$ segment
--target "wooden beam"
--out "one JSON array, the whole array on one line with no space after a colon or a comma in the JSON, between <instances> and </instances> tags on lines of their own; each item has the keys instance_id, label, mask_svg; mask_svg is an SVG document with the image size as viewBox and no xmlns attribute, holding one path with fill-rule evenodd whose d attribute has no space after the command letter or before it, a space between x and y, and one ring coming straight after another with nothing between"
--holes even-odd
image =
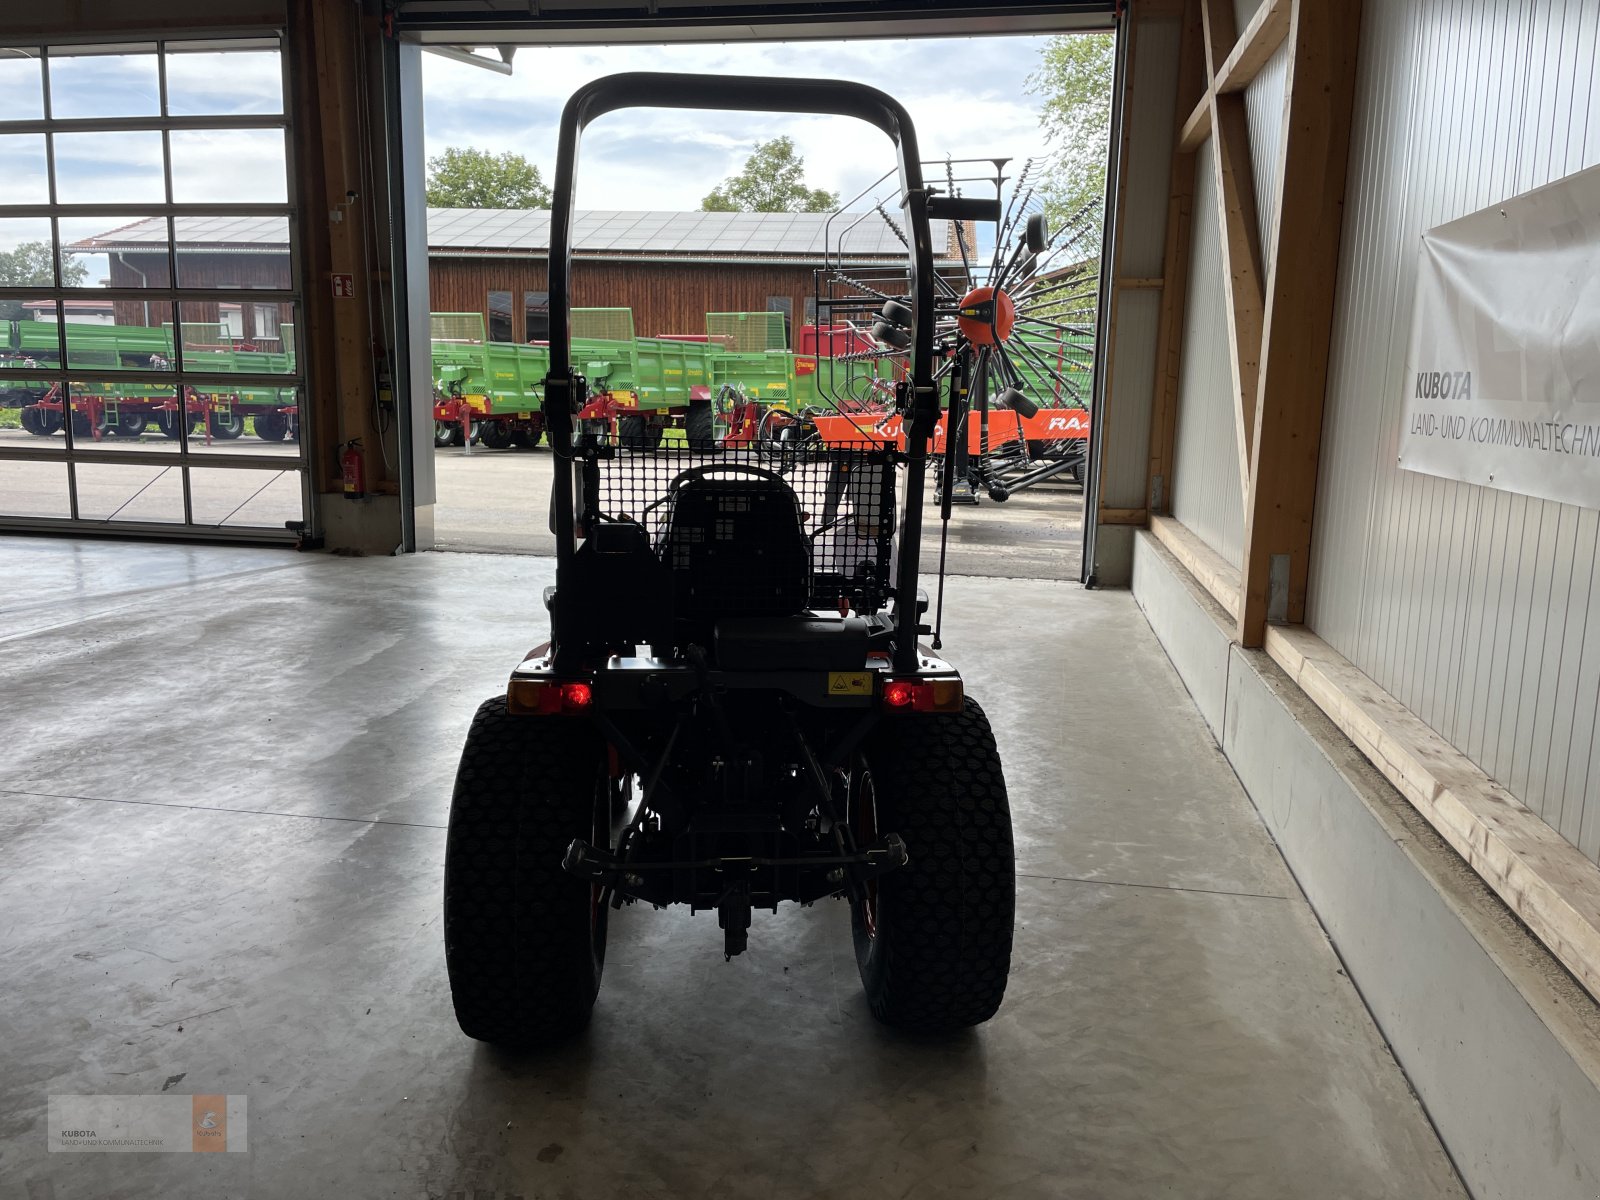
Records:
<instances>
[{"instance_id":1,"label":"wooden beam","mask_svg":"<svg viewBox=\"0 0 1600 1200\"><path fill-rule=\"evenodd\" d=\"M1233 394L1238 467L1241 496L1248 492L1252 453L1263 316L1260 240L1247 117L1243 95L1236 93L1220 95L1210 88L1213 159L1215 172ZM1231 0L1201 0L1208 73L1214 80L1222 55L1236 43Z\"/></svg>"},{"instance_id":2,"label":"wooden beam","mask_svg":"<svg viewBox=\"0 0 1600 1200\"><path fill-rule=\"evenodd\" d=\"M1600 1000L1600 868L1356 667L1302 626L1269 628L1264 649L1469 864L1593 996Z\"/></svg>"},{"instance_id":3,"label":"wooden beam","mask_svg":"<svg viewBox=\"0 0 1600 1200\"><path fill-rule=\"evenodd\" d=\"M1263 0L1246 28L1239 36L1214 77L1213 88L1220 93L1242 91L1255 78L1288 36L1291 23L1292 0Z\"/></svg>"},{"instance_id":4,"label":"wooden beam","mask_svg":"<svg viewBox=\"0 0 1600 1200\"><path fill-rule=\"evenodd\" d=\"M1150 518L1150 529L1155 536L1208 592L1229 615L1236 620L1239 608L1240 572L1174 517L1152 514Z\"/></svg>"},{"instance_id":5,"label":"wooden beam","mask_svg":"<svg viewBox=\"0 0 1600 1200\"><path fill-rule=\"evenodd\" d=\"M1212 95L1209 88L1180 127L1177 144L1177 148L1180 152L1191 153L1199 147L1212 132Z\"/></svg>"},{"instance_id":6,"label":"wooden beam","mask_svg":"<svg viewBox=\"0 0 1600 1200\"><path fill-rule=\"evenodd\" d=\"M1280 168L1277 240L1264 324L1262 366L1255 402L1255 440L1245 510L1243 605L1238 638L1245 646L1261 646L1268 621L1304 622L1321 433L1334 308L1360 24L1360 0L1293 0L1292 52Z\"/></svg>"},{"instance_id":7,"label":"wooden beam","mask_svg":"<svg viewBox=\"0 0 1600 1200\"><path fill-rule=\"evenodd\" d=\"M1118 280L1116 286L1123 289L1158 289L1164 286L1164 279L1157 277L1125 277Z\"/></svg>"},{"instance_id":8,"label":"wooden beam","mask_svg":"<svg viewBox=\"0 0 1600 1200\"><path fill-rule=\"evenodd\" d=\"M1100 525L1126 525L1143 526L1147 524L1149 516L1148 510L1141 508L1115 508L1102 506L1098 509L1097 520Z\"/></svg>"},{"instance_id":9,"label":"wooden beam","mask_svg":"<svg viewBox=\"0 0 1600 1200\"><path fill-rule=\"evenodd\" d=\"M1195 164L1193 156L1183 149L1180 142L1173 151L1169 172L1169 194L1163 272L1164 285L1158 327L1146 499L1150 512L1170 512L1175 455L1176 419L1191 240ZM1204 58L1199 0L1191 0L1186 10L1180 40L1176 122L1186 98L1197 87L1203 70Z\"/></svg>"}]
</instances>

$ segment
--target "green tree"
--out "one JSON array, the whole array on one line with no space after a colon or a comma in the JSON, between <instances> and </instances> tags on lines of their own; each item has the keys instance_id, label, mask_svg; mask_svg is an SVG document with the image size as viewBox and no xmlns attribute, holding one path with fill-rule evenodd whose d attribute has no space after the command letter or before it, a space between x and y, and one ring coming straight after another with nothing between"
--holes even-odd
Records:
<instances>
[{"instance_id":1,"label":"green tree","mask_svg":"<svg viewBox=\"0 0 1600 1200\"><path fill-rule=\"evenodd\" d=\"M51 243L43 242L24 242L11 251L0 251L0 286L54 286ZM87 280L88 269L70 254L64 254L62 284L69 287L80 286Z\"/></svg>"},{"instance_id":2,"label":"green tree","mask_svg":"<svg viewBox=\"0 0 1600 1200\"><path fill-rule=\"evenodd\" d=\"M542 178L539 168L518 154L507 152L496 155L478 149L449 147L441 155L428 159L427 204L436 207L473 208L544 209L550 206L551 191Z\"/></svg>"},{"instance_id":3,"label":"green tree","mask_svg":"<svg viewBox=\"0 0 1600 1200\"><path fill-rule=\"evenodd\" d=\"M806 187L804 180L804 159L796 153L792 139L782 136L756 145L740 173L728 178L702 200L702 211L800 212L826 212L838 207L838 193Z\"/></svg>"},{"instance_id":4,"label":"green tree","mask_svg":"<svg viewBox=\"0 0 1600 1200\"><path fill-rule=\"evenodd\" d=\"M1027 78L1026 92L1043 99L1039 120L1055 153L1042 176L1040 191L1053 224L1069 218L1087 205L1103 204L1106 189L1115 47L1114 34L1077 34L1052 37L1042 49L1040 66Z\"/></svg>"}]
</instances>

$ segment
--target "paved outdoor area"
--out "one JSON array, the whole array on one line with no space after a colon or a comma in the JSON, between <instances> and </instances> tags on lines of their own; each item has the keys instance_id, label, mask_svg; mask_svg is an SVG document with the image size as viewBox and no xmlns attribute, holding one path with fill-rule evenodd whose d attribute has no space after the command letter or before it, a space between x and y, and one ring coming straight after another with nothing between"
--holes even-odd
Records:
<instances>
[{"instance_id":1,"label":"paved outdoor area","mask_svg":"<svg viewBox=\"0 0 1600 1200\"><path fill-rule=\"evenodd\" d=\"M1128 1200L1454 1200L1465 1195L1416 1101L1285 866L1129 595L1049 580L952 578L945 646L996 725L1017 827L1019 902L1011 989L996 1019L962 1036L926 1041L896 1035L871 1020L857 982L846 907L836 902L756 916L749 953L725 963L714 917L628 908L616 915L596 1019L586 1036L547 1054L512 1059L463 1038L453 1023L440 943L440 874L452 773L471 712L545 630L536 598L553 573L548 558L460 553L356 560L278 551L0 538L0 676L6 680L8 748L0 774L0 1173L5 1195L116 1200L157 1196L344 1197L927 1197ZM50 1094L160 1094L247 1096L247 1154L48 1154L43 1127Z\"/></svg>"},{"instance_id":2,"label":"paved outdoor area","mask_svg":"<svg viewBox=\"0 0 1600 1200\"><path fill-rule=\"evenodd\" d=\"M551 458L548 445L532 450L489 451L475 446L469 454L457 447L435 450L438 501L435 512L436 548L504 553L554 554L548 516ZM1002 504L983 497L978 505L955 507L949 529L948 560L950 573L1045 579L1077 580L1081 558L1082 490L1062 477L1020 492ZM930 572L937 561L940 533L936 507L930 498L925 515L924 560Z\"/></svg>"}]
</instances>

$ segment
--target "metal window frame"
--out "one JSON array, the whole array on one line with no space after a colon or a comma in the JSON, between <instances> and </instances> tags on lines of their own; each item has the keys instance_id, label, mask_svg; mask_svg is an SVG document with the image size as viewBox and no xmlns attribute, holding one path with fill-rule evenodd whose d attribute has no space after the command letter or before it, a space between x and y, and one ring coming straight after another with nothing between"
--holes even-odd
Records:
<instances>
[{"instance_id":1,"label":"metal window frame","mask_svg":"<svg viewBox=\"0 0 1600 1200\"><path fill-rule=\"evenodd\" d=\"M301 535L289 528L213 526L195 523L190 471L194 468L296 471L301 485L300 528L314 534L318 514L311 489L310 449L314 442L314 415L310 411L305 352L298 352L292 373L224 373L187 369L182 342L183 304L224 303L292 304L298 330L303 328L305 286L295 153L298 140L293 117L291 63L285 29L254 30L223 36L177 32L154 39L117 39L93 43L154 55L157 64L158 112L141 116L64 118L54 115L50 65L53 58L72 57L83 45L70 39L48 38L5 45L36 57L40 72L42 117L0 121L0 135L35 134L44 137L47 195L46 202L0 205L0 219L47 219L52 250L50 286L0 288L0 300L50 300L56 308L58 366L3 370L0 378L62 385L67 392L74 383L134 383L172 388L179 401L190 387L292 388L300 411L298 452L293 455L218 453L193 448L187 432L172 450L134 451L80 444L66 419L60 445L0 446L0 461L61 462L66 466L70 515L66 518L20 516L0 512L0 530L152 536L206 541L293 542ZM174 200L171 133L207 130L279 130L283 138L285 199L282 203L178 202ZM286 220L288 288L183 288L178 270L177 220L186 217L271 216ZM278 114L171 115L167 74L168 56L197 41L211 42L215 51L274 48L279 56L281 110ZM56 165L56 135L88 133L157 132L161 136L163 201L142 203L59 203ZM91 288L62 285L60 221L77 217L165 219L168 286L147 288ZM74 366L69 356L65 302L85 299L144 302L168 308L175 324L172 370L159 372ZM184 519L179 523L83 518L80 511L77 468L81 464L127 464L180 468Z\"/></svg>"}]
</instances>

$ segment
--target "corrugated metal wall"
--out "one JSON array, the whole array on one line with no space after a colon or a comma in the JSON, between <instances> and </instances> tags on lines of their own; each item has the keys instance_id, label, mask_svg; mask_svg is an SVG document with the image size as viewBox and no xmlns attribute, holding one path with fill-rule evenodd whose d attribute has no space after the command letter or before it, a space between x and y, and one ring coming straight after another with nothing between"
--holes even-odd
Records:
<instances>
[{"instance_id":1,"label":"corrugated metal wall","mask_svg":"<svg viewBox=\"0 0 1600 1200\"><path fill-rule=\"evenodd\" d=\"M1595 590L1600 513L1401 471L1396 464L1405 362L1420 233L1432 227L1600 161L1600 5L1594 0L1368 0L1365 15L1317 504L1308 624L1593 858L1600 858L1600 591Z\"/></svg>"},{"instance_id":2,"label":"corrugated metal wall","mask_svg":"<svg viewBox=\"0 0 1600 1200\"><path fill-rule=\"evenodd\" d=\"M1263 281L1270 278L1273 248L1276 241L1278 200L1283 127L1286 114L1288 69L1290 58L1290 45L1285 41L1246 88L1245 96L1262 258Z\"/></svg>"},{"instance_id":3,"label":"corrugated metal wall","mask_svg":"<svg viewBox=\"0 0 1600 1200\"><path fill-rule=\"evenodd\" d=\"M1172 514L1236 567L1242 556L1243 509L1239 473L1216 180L1212 147L1209 140L1195 152L1196 175L1190 265L1179 381L1179 400L1172 500Z\"/></svg>"},{"instance_id":4,"label":"corrugated metal wall","mask_svg":"<svg viewBox=\"0 0 1600 1200\"><path fill-rule=\"evenodd\" d=\"M1134 90L1125 119L1129 123L1128 162L1122 167L1130 184L1125 200L1119 246L1121 278L1156 278L1162 276L1169 187L1180 21L1176 18L1148 17L1140 21L1134 52ZM1145 506L1149 455L1149 424L1161 299L1160 290L1122 288L1116 293L1114 313L1117 331L1110 371L1117 401L1108 407L1103 435L1101 497L1107 506L1136 508Z\"/></svg>"}]
</instances>

